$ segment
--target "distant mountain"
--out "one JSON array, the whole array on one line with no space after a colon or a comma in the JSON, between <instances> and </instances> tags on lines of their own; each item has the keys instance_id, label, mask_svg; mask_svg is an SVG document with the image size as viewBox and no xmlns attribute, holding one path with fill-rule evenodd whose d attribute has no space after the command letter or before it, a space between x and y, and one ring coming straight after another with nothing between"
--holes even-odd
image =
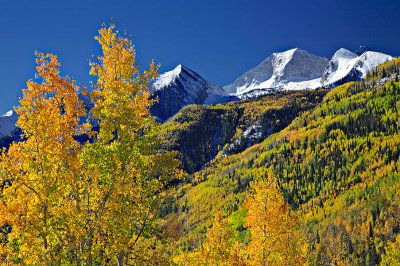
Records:
<instances>
[{"instance_id":1,"label":"distant mountain","mask_svg":"<svg viewBox=\"0 0 400 266\"><path fill-rule=\"evenodd\" d=\"M18 117L15 111L11 110L1 116L0 119L0 139L9 135L16 129L16 125L15 125L18 119Z\"/></svg>"},{"instance_id":2,"label":"distant mountain","mask_svg":"<svg viewBox=\"0 0 400 266\"><path fill-rule=\"evenodd\" d=\"M178 112L183 107L192 104L210 104L220 102L224 102L228 100L229 96L225 94L222 88L209 82L192 70L182 65L179 65L171 71L161 74L154 82L150 91L154 97L158 97L158 102L151 107L151 112L153 116L160 120L164 121Z\"/></svg>"},{"instance_id":3,"label":"distant mountain","mask_svg":"<svg viewBox=\"0 0 400 266\"><path fill-rule=\"evenodd\" d=\"M360 46L360 48L354 53L346 49L342 48L335 53L330 61L325 58L314 55L304 50L297 48L278 53L274 53L257 66L236 79L233 83L223 87L226 92L241 99L245 99L260 96L278 91L288 90L314 89L323 87L332 88L351 81L358 81L365 77L375 66L394 59L392 56L382 53L373 51L369 48L365 46Z\"/></svg>"},{"instance_id":4,"label":"distant mountain","mask_svg":"<svg viewBox=\"0 0 400 266\"><path fill-rule=\"evenodd\" d=\"M240 98L249 98L271 93L276 91L289 90L314 89L320 86L320 80L328 63L328 59L311 54L307 51L297 48L283 52L274 53L257 66L242 75L231 84L224 87L225 91L235 95Z\"/></svg>"},{"instance_id":5,"label":"distant mountain","mask_svg":"<svg viewBox=\"0 0 400 266\"><path fill-rule=\"evenodd\" d=\"M212 104L256 97L279 91L288 90L314 89L323 87L332 88L350 81L359 81L377 65L393 59L390 55L372 51L369 47L362 46L354 53L343 48L338 50L329 62L326 58L314 55L304 50L297 48L278 53L274 53L257 66L236 79L233 83L222 88L207 81L194 71L182 65L178 65L175 69L162 74L154 81L150 90L153 98L157 98L158 102L151 107L151 113L157 119L163 122L177 113L184 107L191 104ZM0 139L13 135L16 129L17 115L12 110L0 117ZM89 112L92 106L89 96L80 95L80 99L84 102L85 108Z\"/></svg>"},{"instance_id":6,"label":"distant mountain","mask_svg":"<svg viewBox=\"0 0 400 266\"><path fill-rule=\"evenodd\" d=\"M358 81L365 77L375 66L394 59L392 56L385 54L377 52L372 51L366 47L360 47L360 49L355 53L343 48L339 49L333 56L325 70L323 75L321 79L321 87L332 88L338 86L351 81Z\"/></svg>"}]
</instances>

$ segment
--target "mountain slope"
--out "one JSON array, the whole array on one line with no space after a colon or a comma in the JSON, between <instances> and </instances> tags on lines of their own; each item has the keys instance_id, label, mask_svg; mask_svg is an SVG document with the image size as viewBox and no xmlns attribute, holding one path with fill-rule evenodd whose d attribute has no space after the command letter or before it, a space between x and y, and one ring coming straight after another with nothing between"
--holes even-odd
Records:
<instances>
[{"instance_id":1,"label":"mountain slope","mask_svg":"<svg viewBox=\"0 0 400 266\"><path fill-rule=\"evenodd\" d=\"M190 104L208 104L226 101L227 97L221 87L212 84L203 78L198 74L192 70L182 65L178 65L176 68L168 72L161 74L154 82L150 92L152 93L153 97L158 98L158 102L151 107L151 114L160 120L164 121L178 112L183 107Z\"/></svg>"},{"instance_id":2,"label":"mountain slope","mask_svg":"<svg viewBox=\"0 0 400 266\"><path fill-rule=\"evenodd\" d=\"M240 152L249 147L264 140L268 136L283 129L297 116L302 112L314 108L322 99L329 90L316 90L314 91L302 91L282 92L256 99L237 101L214 105L191 105L184 108L162 125L159 135L161 142L161 148L169 151L174 150L178 152L178 157L182 162L183 169L188 173L192 173L198 170L217 155L222 157Z\"/></svg>"},{"instance_id":3,"label":"mountain slope","mask_svg":"<svg viewBox=\"0 0 400 266\"><path fill-rule=\"evenodd\" d=\"M319 57L299 48L295 48L281 53L274 53L257 66L236 79L233 83L224 87L224 90L235 95L240 98L248 98L262 95L276 91L287 90L311 89L319 87L319 81L328 62L326 58Z\"/></svg>"},{"instance_id":4,"label":"mountain slope","mask_svg":"<svg viewBox=\"0 0 400 266\"><path fill-rule=\"evenodd\" d=\"M338 265L374 265L378 263L388 241L393 240L400 231L400 123L400 58L377 68L362 81L343 85L331 90L319 106L295 119L292 124L282 131L269 137L262 143L251 147L242 153L213 161L209 166L192 177L193 183L182 189L180 220L183 224L183 236L180 245L190 248L200 245L204 230L211 225L213 214L220 209L231 215L232 223L243 224L246 211L241 208L250 181L272 175L276 177L287 201L301 213L303 222L301 229L310 241L311 252L309 262L313 265L328 265L333 261ZM239 239L246 239L246 232L238 225L237 232Z\"/></svg>"},{"instance_id":5,"label":"mountain slope","mask_svg":"<svg viewBox=\"0 0 400 266\"><path fill-rule=\"evenodd\" d=\"M371 51L365 47L360 47L360 49L355 53L352 52L343 48L339 49L333 56L325 70L323 75L321 79L321 86L328 88L333 88L335 87L351 81L358 81L365 77L372 69L378 65L393 59L392 56L377 52Z\"/></svg>"}]
</instances>

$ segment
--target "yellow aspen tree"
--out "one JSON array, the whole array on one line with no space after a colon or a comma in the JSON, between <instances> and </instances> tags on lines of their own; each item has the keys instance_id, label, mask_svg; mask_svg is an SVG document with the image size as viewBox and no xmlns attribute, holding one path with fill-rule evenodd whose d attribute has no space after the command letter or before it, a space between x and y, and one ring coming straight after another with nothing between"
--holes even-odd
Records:
<instances>
[{"instance_id":1,"label":"yellow aspen tree","mask_svg":"<svg viewBox=\"0 0 400 266\"><path fill-rule=\"evenodd\" d=\"M203 262L209 262L212 264L221 264L225 262L228 263L230 255L233 245L231 238L233 235L233 231L228 224L227 219L223 220L222 212L217 212L215 215L214 223L213 227L208 230L206 234L207 238L202 248L199 252Z\"/></svg>"},{"instance_id":2,"label":"yellow aspen tree","mask_svg":"<svg viewBox=\"0 0 400 266\"><path fill-rule=\"evenodd\" d=\"M215 215L214 223L212 227L207 231L206 236L207 237L202 247L197 249L194 253L183 253L175 258L175 262L181 265L245 265L245 262L240 251L240 244L236 243L233 238L234 231L230 226L227 219L223 219L223 213L218 211Z\"/></svg>"},{"instance_id":3,"label":"yellow aspen tree","mask_svg":"<svg viewBox=\"0 0 400 266\"><path fill-rule=\"evenodd\" d=\"M172 153L156 153L158 142L155 137L159 126L150 115L149 108L153 102L150 98L149 90L151 81L157 76L157 66L152 62L148 69L141 73L135 63L136 52L130 40L120 35L113 25L99 29L99 35L94 38L99 42L103 54L97 57L97 62L90 62L91 68L90 74L98 77L90 94L94 105L91 111L91 119L96 120L99 126L99 132L94 134L95 141L86 144L81 155L81 162L83 166L85 177L92 185L85 199L85 207L87 211L87 245L85 260L90 264L97 263L104 264L105 262L118 265L151 263L147 253L153 248L154 238L158 229L156 221L159 202L171 180L179 178L180 173L176 169L178 161L174 159Z\"/></svg>"},{"instance_id":4,"label":"yellow aspen tree","mask_svg":"<svg viewBox=\"0 0 400 266\"><path fill-rule=\"evenodd\" d=\"M0 224L11 226L11 231L0 236L0 261L8 263L21 263L29 265L49 265L72 264L80 265L125 264L168 264L168 254L162 251L159 236L161 231L156 221L158 206L171 180L179 178L181 173L176 168L179 162L173 158L174 153L157 153L158 142L155 136L159 127L150 116L149 107L152 103L149 92L150 83L157 74L157 67L151 62L149 70L141 73L135 64L135 50L128 39L119 36L112 26L108 28L100 28L97 38L104 54L98 57L98 63L91 63L91 74L98 76L91 94L94 106L88 120L98 124L99 132L88 132L93 126L82 122L79 118L87 115L78 95L79 87L67 77L59 77L60 63L56 56L37 53L37 77L41 83L29 81L20 102L21 106L16 108L19 118L17 125L22 129L25 140L11 145L8 151L3 150L0 163L1 183L5 185L0 194ZM82 146L73 137L83 133L89 133L92 139Z\"/></svg>"},{"instance_id":5,"label":"yellow aspen tree","mask_svg":"<svg viewBox=\"0 0 400 266\"><path fill-rule=\"evenodd\" d=\"M80 88L69 77L59 77L60 62L55 55L35 52L36 56L37 70L36 79L28 81L19 106L15 108L19 118L17 124L22 130L25 141L18 142L11 145L8 151L3 150L0 164L2 184L7 184L0 193L0 225L8 224L11 228L11 232L3 237L3 242L0 246L0 261L9 263L20 262L26 265L60 265L68 255L70 243L74 241L73 237L76 227L71 224L71 217L75 216L74 202L77 195L75 183L80 179L78 154L81 149L80 145L72 136L84 133L87 129L87 125L79 123L80 117L86 115L83 104L79 99L77 93Z\"/></svg>"},{"instance_id":6,"label":"yellow aspen tree","mask_svg":"<svg viewBox=\"0 0 400 266\"><path fill-rule=\"evenodd\" d=\"M245 206L248 209L245 226L251 233L251 241L248 245L247 250L249 257L249 263L253 265L297 265L302 263L304 259L302 253L304 247L301 244L298 233L295 228L298 224L298 220L297 216L294 212L290 212L290 209L277 185L276 179L270 176L266 179L252 183L253 192L247 199Z\"/></svg>"}]
</instances>

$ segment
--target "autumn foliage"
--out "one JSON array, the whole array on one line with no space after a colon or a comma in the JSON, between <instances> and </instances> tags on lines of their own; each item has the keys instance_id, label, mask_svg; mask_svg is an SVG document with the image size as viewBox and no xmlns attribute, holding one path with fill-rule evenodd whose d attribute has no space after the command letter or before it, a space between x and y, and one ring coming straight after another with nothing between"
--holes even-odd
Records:
<instances>
[{"instance_id":1,"label":"autumn foliage","mask_svg":"<svg viewBox=\"0 0 400 266\"><path fill-rule=\"evenodd\" d=\"M251 232L251 241L248 245L248 251L250 264L255 265L297 265L305 262L305 247L300 236L300 232L296 228L299 224L298 215L293 211L291 211L289 205L284 201L284 197L277 184L276 179L271 176L263 180L253 183L253 192L249 197L245 205L248 209L245 226Z\"/></svg>"},{"instance_id":2,"label":"autumn foliage","mask_svg":"<svg viewBox=\"0 0 400 266\"><path fill-rule=\"evenodd\" d=\"M296 211L300 221L297 231L302 233L308 243L307 265L375 265L389 261L392 265L399 264L395 241L400 231L399 201L400 181L400 140L399 136L400 124L400 59L395 59L376 68L363 80L342 85L331 90L316 107L299 115L283 130L266 138L261 144L251 146L242 153L215 159L194 175L194 180L181 190L183 195L180 200L183 211L180 217L185 231L181 242L184 249L189 250L193 247L199 247L205 240L204 227L211 228L213 214L222 209L234 224L235 236L243 244L253 239L242 223L247 220L243 207L251 190L249 184L260 177L274 176L286 202L291 206L291 212Z\"/></svg>"},{"instance_id":3,"label":"autumn foliage","mask_svg":"<svg viewBox=\"0 0 400 266\"><path fill-rule=\"evenodd\" d=\"M157 75L157 67L151 62L149 70L141 73L135 63L135 51L130 41L122 36L112 26L100 29L97 38L103 52L92 65L91 74L98 78L91 92L93 107L91 113L87 114L77 92L82 91L71 78L59 76L60 62L55 55L37 53L37 72L35 81L28 81L28 88L24 90L20 105L16 110L19 115L18 125L22 130L26 140L12 144L9 150L3 150L1 161L1 176L4 186L1 192L0 223L10 228L12 232L3 232L0 247L0 260L4 262L45 265L74 264L141 264L164 259L165 254L155 252L160 239L158 226L155 222L158 205L170 180L179 178L179 172L175 170L178 163L170 153L157 153L155 136L158 127L149 114L149 106L153 103L149 98L149 81ZM91 140L81 145L74 137L87 133ZM88 114L92 125L80 120ZM99 125L99 131L91 131L95 124Z\"/></svg>"},{"instance_id":4,"label":"autumn foliage","mask_svg":"<svg viewBox=\"0 0 400 266\"><path fill-rule=\"evenodd\" d=\"M4 151L1 158L2 178L8 181L2 192L2 202L0 209L0 224L9 224L12 228L11 233L7 235L7 245L0 245L1 258L11 262L23 261L28 264L40 262L50 264L60 262L61 258L67 256L67 247L72 242L76 231L83 230L73 219L76 214L74 203L77 191L76 183L81 179L78 155L82 148L72 135L83 133L87 130L86 125L79 124L79 117L86 114L76 92L80 89L67 77L59 77L59 70L60 63L55 55L36 53L38 63L36 78L42 79L40 83L31 80L27 84L28 88L24 90L20 106L15 109L19 115L18 125L23 131L26 141L15 143L9 148L8 152Z\"/></svg>"},{"instance_id":5,"label":"autumn foliage","mask_svg":"<svg viewBox=\"0 0 400 266\"><path fill-rule=\"evenodd\" d=\"M228 219L223 219L223 212L216 212L213 227L208 230L206 234L207 238L201 247L194 252L190 253L183 253L173 259L179 265L246 265L245 255L246 256L245 246L234 241L233 236L234 232L228 223Z\"/></svg>"},{"instance_id":6,"label":"autumn foliage","mask_svg":"<svg viewBox=\"0 0 400 266\"><path fill-rule=\"evenodd\" d=\"M291 210L289 206L284 200L283 195L276 183L276 179L271 176L267 178L253 183L253 191L248 197L245 206L248 209L246 217L246 222L244 226L249 230L251 237L250 242L246 245L235 240L234 232L227 218L223 219L223 212L216 212L213 226L207 231L206 238L202 246L198 248L195 252L183 253L174 258L176 263L184 265L301 265L306 262L307 246L298 229L299 222L297 214Z\"/></svg>"}]
</instances>

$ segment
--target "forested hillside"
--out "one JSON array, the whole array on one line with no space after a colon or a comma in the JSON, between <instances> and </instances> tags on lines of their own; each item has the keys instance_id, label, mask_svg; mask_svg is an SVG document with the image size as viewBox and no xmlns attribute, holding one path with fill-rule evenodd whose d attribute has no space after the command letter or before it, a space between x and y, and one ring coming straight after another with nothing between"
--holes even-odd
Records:
<instances>
[{"instance_id":1,"label":"forested hillside","mask_svg":"<svg viewBox=\"0 0 400 266\"><path fill-rule=\"evenodd\" d=\"M300 115L284 130L270 136L260 144L251 147L239 154L215 159L208 167L193 175L190 183L181 187L177 194L180 205L175 216L182 225L182 236L179 246L184 250L191 250L201 244L212 222L214 213L222 210L230 216L229 224L236 232L236 239L246 244L252 238L243 226L247 209L243 205L250 180L263 180L268 174L275 177L286 200L300 215L301 225L299 229L307 236L310 247L308 262L313 265L339 264L348 265L374 265L380 263L386 246L394 240L399 231L399 205L400 195L399 174L400 136L399 132L400 100L400 60L396 59L377 68L360 82L346 84L331 90L317 107Z\"/></svg>"},{"instance_id":2,"label":"forested hillside","mask_svg":"<svg viewBox=\"0 0 400 266\"><path fill-rule=\"evenodd\" d=\"M262 141L271 134L281 131L287 126L302 112L313 108L322 101L328 90L312 90L288 92L281 92L257 99L237 101L214 105L191 105L184 108L161 127L159 135L161 142L161 149L178 151L178 157L182 162L182 166L185 171L191 174L199 170L203 165L211 160L216 156L222 157L240 152L249 147Z\"/></svg>"}]
</instances>

